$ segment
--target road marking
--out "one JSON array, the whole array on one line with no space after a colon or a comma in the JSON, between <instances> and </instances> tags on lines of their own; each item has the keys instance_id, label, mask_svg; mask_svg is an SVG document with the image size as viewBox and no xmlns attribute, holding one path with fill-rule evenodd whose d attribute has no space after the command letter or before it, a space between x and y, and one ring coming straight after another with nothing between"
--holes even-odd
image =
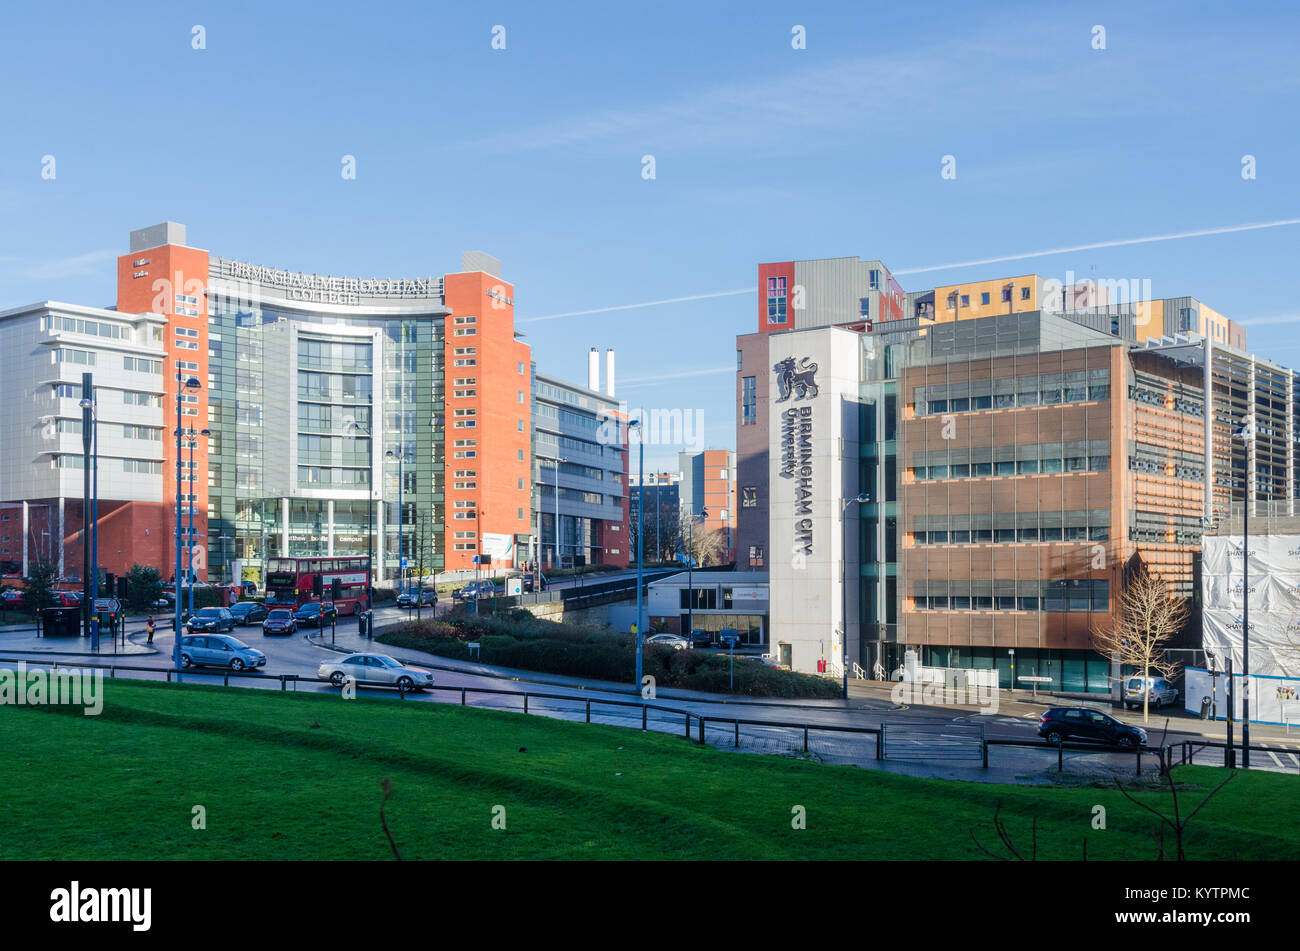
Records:
<instances>
[{"instance_id":1,"label":"road marking","mask_svg":"<svg viewBox=\"0 0 1300 951\"><path fill-rule=\"evenodd\" d=\"M1279 768L1285 768L1285 767L1280 758L1273 751L1269 750L1268 754L1274 762Z\"/></svg>"}]
</instances>

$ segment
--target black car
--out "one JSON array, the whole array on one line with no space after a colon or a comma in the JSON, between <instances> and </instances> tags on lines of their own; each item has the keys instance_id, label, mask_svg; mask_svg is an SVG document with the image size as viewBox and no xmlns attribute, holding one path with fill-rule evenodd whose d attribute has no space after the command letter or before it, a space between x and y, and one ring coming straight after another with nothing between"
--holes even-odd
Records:
<instances>
[{"instance_id":1,"label":"black car","mask_svg":"<svg viewBox=\"0 0 1300 951\"><path fill-rule=\"evenodd\" d=\"M264 604L257 602L238 602L230 607L230 612L234 616L236 624L242 626L260 623L268 616L269 611Z\"/></svg>"},{"instance_id":2,"label":"black car","mask_svg":"<svg viewBox=\"0 0 1300 951\"><path fill-rule=\"evenodd\" d=\"M708 647L711 642L711 634L706 630L694 630L687 636L691 643L692 648Z\"/></svg>"},{"instance_id":3,"label":"black car","mask_svg":"<svg viewBox=\"0 0 1300 951\"><path fill-rule=\"evenodd\" d=\"M187 625L190 631L199 632L219 633L232 631L235 625L235 618L229 609L221 607L206 607L201 609L192 617L188 620Z\"/></svg>"},{"instance_id":4,"label":"black car","mask_svg":"<svg viewBox=\"0 0 1300 951\"><path fill-rule=\"evenodd\" d=\"M333 623L337 617L337 612L332 602L309 602L298 608L294 613L294 618L300 626L308 626L319 627Z\"/></svg>"},{"instance_id":5,"label":"black car","mask_svg":"<svg viewBox=\"0 0 1300 951\"><path fill-rule=\"evenodd\" d=\"M1058 745L1064 740L1078 740L1103 743L1129 749L1145 746L1147 742L1146 731L1127 725L1100 711L1085 707L1055 707L1047 710L1041 717L1038 732L1050 745Z\"/></svg>"}]
</instances>

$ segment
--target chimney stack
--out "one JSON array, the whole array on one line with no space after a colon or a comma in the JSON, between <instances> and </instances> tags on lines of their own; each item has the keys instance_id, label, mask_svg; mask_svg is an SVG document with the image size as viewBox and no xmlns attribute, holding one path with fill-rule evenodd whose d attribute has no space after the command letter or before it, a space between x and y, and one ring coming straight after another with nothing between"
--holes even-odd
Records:
<instances>
[{"instance_id":1,"label":"chimney stack","mask_svg":"<svg viewBox=\"0 0 1300 951\"><path fill-rule=\"evenodd\" d=\"M588 387L590 390L599 391L599 361L600 363L599 350L593 346L589 352Z\"/></svg>"},{"instance_id":2,"label":"chimney stack","mask_svg":"<svg viewBox=\"0 0 1300 951\"><path fill-rule=\"evenodd\" d=\"M612 348L606 350L606 392L609 397L615 397L615 352Z\"/></svg>"}]
</instances>

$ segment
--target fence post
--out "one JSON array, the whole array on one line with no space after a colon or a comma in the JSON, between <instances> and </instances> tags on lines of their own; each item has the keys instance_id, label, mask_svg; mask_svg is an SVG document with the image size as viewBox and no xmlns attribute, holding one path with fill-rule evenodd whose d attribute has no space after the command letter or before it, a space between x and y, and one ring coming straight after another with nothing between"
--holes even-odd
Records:
<instances>
[{"instance_id":1,"label":"fence post","mask_svg":"<svg viewBox=\"0 0 1300 951\"><path fill-rule=\"evenodd\" d=\"M734 739L734 747L738 749L739 741L739 721L733 721L735 730Z\"/></svg>"},{"instance_id":2,"label":"fence post","mask_svg":"<svg viewBox=\"0 0 1300 951\"><path fill-rule=\"evenodd\" d=\"M526 691L524 694L524 712L526 715L529 711L528 709L529 703L529 695Z\"/></svg>"},{"instance_id":3,"label":"fence post","mask_svg":"<svg viewBox=\"0 0 1300 951\"><path fill-rule=\"evenodd\" d=\"M461 705L464 706L466 705L466 689L462 686L461 693Z\"/></svg>"},{"instance_id":4,"label":"fence post","mask_svg":"<svg viewBox=\"0 0 1300 951\"><path fill-rule=\"evenodd\" d=\"M172 671L170 667L166 671L166 680L169 684L171 681L171 675Z\"/></svg>"},{"instance_id":5,"label":"fence post","mask_svg":"<svg viewBox=\"0 0 1300 951\"><path fill-rule=\"evenodd\" d=\"M114 679L115 677L115 669L114 667L110 667L110 679Z\"/></svg>"},{"instance_id":6,"label":"fence post","mask_svg":"<svg viewBox=\"0 0 1300 951\"><path fill-rule=\"evenodd\" d=\"M1058 772L1063 772L1063 745L1064 741L1063 737L1058 744Z\"/></svg>"},{"instance_id":7,"label":"fence post","mask_svg":"<svg viewBox=\"0 0 1300 951\"><path fill-rule=\"evenodd\" d=\"M1142 769L1141 761L1142 750L1140 744L1136 748L1136 776L1140 777Z\"/></svg>"},{"instance_id":8,"label":"fence post","mask_svg":"<svg viewBox=\"0 0 1300 951\"><path fill-rule=\"evenodd\" d=\"M589 723L591 722L591 701L589 698L586 702L586 722Z\"/></svg>"},{"instance_id":9,"label":"fence post","mask_svg":"<svg viewBox=\"0 0 1300 951\"><path fill-rule=\"evenodd\" d=\"M699 717L699 737L698 742L702 745L705 741L705 718L702 716Z\"/></svg>"},{"instance_id":10,"label":"fence post","mask_svg":"<svg viewBox=\"0 0 1300 951\"><path fill-rule=\"evenodd\" d=\"M806 754L808 751L808 726L805 724L803 728L803 750Z\"/></svg>"},{"instance_id":11,"label":"fence post","mask_svg":"<svg viewBox=\"0 0 1300 951\"><path fill-rule=\"evenodd\" d=\"M685 737L689 739L690 735L689 726L690 716L692 715L688 712L684 714L685 718Z\"/></svg>"},{"instance_id":12,"label":"fence post","mask_svg":"<svg viewBox=\"0 0 1300 951\"><path fill-rule=\"evenodd\" d=\"M982 737L982 752L983 768L987 769L989 765L989 755L987 738Z\"/></svg>"},{"instance_id":13,"label":"fence post","mask_svg":"<svg viewBox=\"0 0 1300 951\"><path fill-rule=\"evenodd\" d=\"M404 700L405 696L405 688L404 683L399 681L398 685L399 689L399 698Z\"/></svg>"},{"instance_id":14,"label":"fence post","mask_svg":"<svg viewBox=\"0 0 1300 951\"><path fill-rule=\"evenodd\" d=\"M884 737L884 725L882 722L881 729L876 734L876 760L881 762L884 758L884 747L883 743Z\"/></svg>"},{"instance_id":15,"label":"fence post","mask_svg":"<svg viewBox=\"0 0 1300 951\"><path fill-rule=\"evenodd\" d=\"M280 675L281 688L282 692L287 692L287 682L286 675Z\"/></svg>"},{"instance_id":16,"label":"fence post","mask_svg":"<svg viewBox=\"0 0 1300 951\"><path fill-rule=\"evenodd\" d=\"M647 716L648 712L647 708L643 704L642 713L642 728L644 732L647 728Z\"/></svg>"},{"instance_id":17,"label":"fence post","mask_svg":"<svg viewBox=\"0 0 1300 951\"><path fill-rule=\"evenodd\" d=\"M228 672L223 675L223 686L229 686L229 674Z\"/></svg>"}]
</instances>

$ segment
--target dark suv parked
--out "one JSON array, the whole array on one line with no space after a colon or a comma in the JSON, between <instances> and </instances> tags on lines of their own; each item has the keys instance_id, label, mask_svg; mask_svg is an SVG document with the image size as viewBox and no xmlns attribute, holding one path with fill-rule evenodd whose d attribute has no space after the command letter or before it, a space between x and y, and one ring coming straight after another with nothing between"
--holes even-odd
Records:
<instances>
[{"instance_id":1,"label":"dark suv parked","mask_svg":"<svg viewBox=\"0 0 1300 951\"><path fill-rule=\"evenodd\" d=\"M1041 717L1038 732L1050 745L1058 745L1064 740L1078 740L1108 744L1130 749L1147 744L1146 732L1140 728L1129 726L1100 711L1084 707L1055 707L1047 710Z\"/></svg>"}]
</instances>

